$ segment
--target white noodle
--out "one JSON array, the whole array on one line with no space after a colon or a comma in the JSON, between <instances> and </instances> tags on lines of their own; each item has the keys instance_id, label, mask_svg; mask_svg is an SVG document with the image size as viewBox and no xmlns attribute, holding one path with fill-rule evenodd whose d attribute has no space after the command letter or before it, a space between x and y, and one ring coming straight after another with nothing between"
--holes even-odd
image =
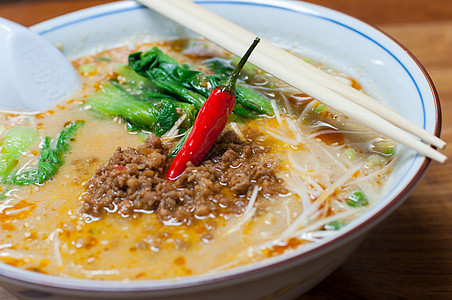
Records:
<instances>
[{"instance_id":1,"label":"white noodle","mask_svg":"<svg viewBox=\"0 0 452 300\"><path fill-rule=\"evenodd\" d=\"M291 95L291 97L301 102L310 101L314 99L313 97L309 96L301 96Z\"/></svg>"},{"instance_id":2,"label":"white noodle","mask_svg":"<svg viewBox=\"0 0 452 300\"><path fill-rule=\"evenodd\" d=\"M309 172L306 167L301 166L298 162L293 156L295 153L295 151L289 151L288 156L289 159L291 163L291 166L293 166L295 170L299 171L299 175L297 176L302 176L304 181L305 181L313 187L309 191L313 196L317 197L325 190L312 178L315 174L307 175L309 174L305 174ZM316 160L312 160L316 162L318 161Z\"/></svg>"},{"instance_id":3,"label":"white noodle","mask_svg":"<svg viewBox=\"0 0 452 300\"><path fill-rule=\"evenodd\" d=\"M298 144L300 143L296 140L288 137L278 130L273 128L271 129L268 128L261 125L260 124L260 129L269 135L275 138L276 139L281 141L289 145L296 146L300 145Z\"/></svg>"},{"instance_id":4,"label":"white noodle","mask_svg":"<svg viewBox=\"0 0 452 300\"><path fill-rule=\"evenodd\" d=\"M293 133L295 136L296 140L300 143L304 142L303 141L303 134L300 129L290 117L286 117L286 121L288 125L289 129L291 129Z\"/></svg>"},{"instance_id":5,"label":"white noodle","mask_svg":"<svg viewBox=\"0 0 452 300\"><path fill-rule=\"evenodd\" d=\"M321 231L316 231L304 233L299 236L299 237L301 240L305 240L313 242L318 242L322 240L322 239L330 236L336 233L334 231L330 231L320 230Z\"/></svg>"},{"instance_id":6,"label":"white noodle","mask_svg":"<svg viewBox=\"0 0 452 300\"><path fill-rule=\"evenodd\" d=\"M286 181L287 187L287 188L296 194L300 197L303 211L306 211L310 205L311 204L311 200L309 196L305 185L301 179L296 175L292 172L290 173L292 180L293 178L293 182L289 181Z\"/></svg>"},{"instance_id":7,"label":"white noodle","mask_svg":"<svg viewBox=\"0 0 452 300\"><path fill-rule=\"evenodd\" d=\"M22 207L24 208L14 209L14 210L10 208L9 209L5 214L9 216L12 216L17 215L23 212L24 211L26 211L30 209L29 207Z\"/></svg>"},{"instance_id":8,"label":"white noodle","mask_svg":"<svg viewBox=\"0 0 452 300\"><path fill-rule=\"evenodd\" d=\"M369 173L365 176L362 177L355 180L354 183L360 183L364 181L368 181L373 178L380 174L384 174L385 172L389 172L389 169L393 167L393 166L397 160L397 159L394 158L387 164L381 168L374 172L370 173Z\"/></svg>"},{"instance_id":9,"label":"white noodle","mask_svg":"<svg viewBox=\"0 0 452 300\"><path fill-rule=\"evenodd\" d=\"M283 93L281 93L281 96L284 102L284 105L287 113L291 115L293 115L293 110L291 105L288 100L288 97Z\"/></svg>"},{"instance_id":10,"label":"white noodle","mask_svg":"<svg viewBox=\"0 0 452 300\"><path fill-rule=\"evenodd\" d=\"M280 125L283 125L282 120L279 109L278 105L277 105L275 100L274 99L270 99L272 100L270 101L277 120Z\"/></svg>"},{"instance_id":11,"label":"white noodle","mask_svg":"<svg viewBox=\"0 0 452 300\"><path fill-rule=\"evenodd\" d=\"M315 202L320 205L322 203L338 188L344 185L353 175L354 174L364 165L360 164L352 168L346 172L326 189L317 199Z\"/></svg>"},{"instance_id":12,"label":"white noodle","mask_svg":"<svg viewBox=\"0 0 452 300\"><path fill-rule=\"evenodd\" d=\"M314 212L318 210L318 206L314 204L310 204L309 208L305 210L289 225L280 235L278 239L279 240L286 240L293 236L294 232L300 227L305 225L308 221L308 216L313 216Z\"/></svg>"},{"instance_id":13,"label":"white noodle","mask_svg":"<svg viewBox=\"0 0 452 300\"><path fill-rule=\"evenodd\" d=\"M318 147L321 150L325 153L326 157L330 158L330 160L343 170L346 171L347 169L344 165L339 162L338 159L333 156L329 151L324 148L326 147L324 147L319 144Z\"/></svg>"},{"instance_id":14,"label":"white noodle","mask_svg":"<svg viewBox=\"0 0 452 300\"><path fill-rule=\"evenodd\" d=\"M286 245L288 239L292 237L296 237L302 240L317 241L321 238L327 237L335 234L338 231L320 231L316 230L328 223L336 220L345 219L349 217L359 213L359 209L353 209L348 211L342 212L324 219L319 220L311 225L308 226L299 231L295 232L287 237L283 237L284 232L276 239L269 240L257 245L254 245L247 248L246 251L248 257L253 257L256 252L271 248L272 246L279 245ZM222 270L233 266L240 263L244 258L243 252L239 253L238 257L242 257L219 267L214 270Z\"/></svg>"},{"instance_id":15,"label":"white noodle","mask_svg":"<svg viewBox=\"0 0 452 300\"><path fill-rule=\"evenodd\" d=\"M326 218L321 219L314 223L307 226L306 227L295 232L292 236L300 237L304 234L311 231L316 230L317 230L326 224L335 221L348 218L349 217L362 212L362 210L360 209L353 208L346 211L339 213L336 214Z\"/></svg>"},{"instance_id":16,"label":"white noodle","mask_svg":"<svg viewBox=\"0 0 452 300\"><path fill-rule=\"evenodd\" d=\"M53 248L56 262L58 267L62 267L63 265L62 257L61 254L60 249L60 245L61 243L58 235L64 231L60 228L57 228L51 233L47 239L48 240L52 242L53 242Z\"/></svg>"},{"instance_id":17,"label":"white noodle","mask_svg":"<svg viewBox=\"0 0 452 300\"><path fill-rule=\"evenodd\" d=\"M271 88L265 88L265 85L267 85L269 81L264 74L258 74L254 76L254 84L255 86L260 88L263 89L271 90ZM258 80L259 79L261 80Z\"/></svg>"},{"instance_id":18,"label":"white noodle","mask_svg":"<svg viewBox=\"0 0 452 300\"><path fill-rule=\"evenodd\" d=\"M4 244L0 245L0 250L12 247L12 243L6 243L8 244Z\"/></svg>"},{"instance_id":19,"label":"white noodle","mask_svg":"<svg viewBox=\"0 0 452 300\"><path fill-rule=\"evenodd\" d=\"M334 192L335 189L341 186L358 170L363 166L359 165L347 172L341 177L333 183L319 196L315 202L310 205L309 209L303 211L289 227L283 231L284 232L280 235L280 239L285 240L292 236L296 230L300 227L305 226L309 219L314 219L322 212L319 209L320 205L327 199L330 194Z\"/></svg>"},{"instance_id":20,"label":"white noodle","mask_svg":"<svg viewBox=\"0 0 452 300\"><path fill-rule=\"evenodd\" d=\"M17 250L10 249L6 248L5 248L0 251L0 257L8 257L16 259L22 259L28 262L28 263L37 262L41 260L45 259L45 257L38 255L28 253Z\"/></svg>"},{"instance_id":21,"label":"white noodle","mask_svg":"<svg viewBox=\"0 0 452 300\"><path fill-rule=\"evenodd\" d=\"M237 264L238 264L244 259L242 258L238 258L240 259L236 259L225 264L224 264L212 269L210 269L204 274L213 274L218 272L224 270L231 268Z\"/></svg>"},{"instance_id":22,"label":"white noodle","mask_svg":"<svg viewBox=\"0 0 452 300\"><path fill-rule=\"evenodd\" d=\"M165 133L161 138L164 139L172 139L177 137L178 135L178 130L180 126L187 116L186 114L182 114L181 116L175 123L170 130Z\"/></svg>"},{"instance_id":23,"label":"white noodle","mask_svg":"<svg viewBox=\"0 0 452 300\"><path fill-rule=\"evenodd\" d=\"M227 231L227 235L238 230L244 226L254 215L257 209L254 206L255 202L257 198L259 187L255 186L252 194L248 204L243 215L240 218L234 225L234 226Z\"/></svg>"},{"instance_id":24,"label":"white noodle","mask_svg":"<svg viewBox=\"0 0 452 300\"><path fill-rule=\"evenodd\" d=\"M310 101L312 102L308 103L298 119L298 122L302 122L305 118L306 114L310 113L312 111L312 107L317 103L319 102L317 101Z\"/></svg>"},{"instance_id":25,"label":"white noodle","mask_svg":"<svg viewBox=\"0 0 452 300\"><path fill-rule=\"evenodd\" d=\"M230 122L229 124L232 129L240 138L244 139L244 136L237 124L236 122Z\"/></svg>"},{"instance_id":26,"label":"white noodle","mask_svg":"<svg viewBox=\"0 0 452 300\"><path fill-rule=\"evenodd\" d=\"M287 201L284 201L283 208L285 209L286 221L286 226L289 226L291 221L290 219L291 217L291 211L290 209Z\"/></svg>"},{"instance_id":27,"label":"white noodle","mask_svg":"<svg viewBox=\"0 0 452 300\"><path fill-rule=\"evenodd\" d=\"M310 138L315 138L320 135L325 134L333 134L338 132L338 130L334 129L325 129L323 130L315 131L307 136ZM346 132L343 130L341 130L341 132Z\"/></svg>"},{"instance_id":28,"label":"white noodle","mask_svg":"<svg viewBox=\"0 0 452 300\"><path fill-rule=\"evenodd\" d=\"M120 273L120 271L118 270L89 270L83 269L79 271L90 277L101 275L119 275Z\"/></svg>"}]
</instances>

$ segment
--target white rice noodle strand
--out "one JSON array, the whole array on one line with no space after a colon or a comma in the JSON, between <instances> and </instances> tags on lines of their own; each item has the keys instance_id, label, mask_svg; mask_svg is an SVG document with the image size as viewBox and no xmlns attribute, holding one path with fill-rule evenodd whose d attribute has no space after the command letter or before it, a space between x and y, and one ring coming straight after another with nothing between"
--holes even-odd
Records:
<instances>
[{"instance_id":1,"label":"white rice noodle strand","mask_svg":"<svg viewBox=\"0 0 452 300\"><path fill-rule=\"evenodd\" d=\"M315 203L320 206L336 189L342 186L363 166L363 164L359 164L353 168L350 169L346 172L326 189L316 200Z\"/></svg>"},{"instance_id":2,"label":"white rice noodle strand","mask_svg":"<svg viewBox=\"0 0 452 300\"><path fill-rule=\"evenodd\" d=\"M277 120L280 125L283 125L283 123L279 109L278 105L277 105L275 100L273 99L270 100L270 101Z\"/></svg>"},{"instance_id":3,"label":"white rice noodle strand","mask_svg":"<svg viewBox=\"0 0 452 300\"><path fill-rule=\"evenodd\" d=\"M289 117L286 117L286 121L290 130L292 131L296 139L299 143L302 143L303 141L303 133L302 133L300 128L298 127L294 121L294 120Z\"/></svg>"},{"instance_id":4,"label":"white rice noodle strand","mask_svg":"<svg viewBox=\"0 0 452 300\"><path fill-rule=\"evenodd\" d=\"M242 132L236 122L230 122L229 124L232 129L239 137L243 139L245 138Z\"/></svg>"},{"instance_id":5,"label":"white rice noodle strand","mask_svg":"<svg viewBox=\"0 0 452 300\"><path fill-rule=\"evenodd\" d=\"M377 171L376 171L369 173L364 177L364 176L355 180L354 183L360 183L364 181L369 181L374 178L380 174L383 174L389 172L397 160L398 159L392 159L390 162L381 168L378 168Z\"/></svg>"},{"instance_id":6,"label":"white rice noodle strand","mask_svg":"<svg viewBox=\"0 0 452 300\"><path fill-rule=\"evenodd\" d=\"M162 137L162 139L172 139L178 136L178 130L180 126L187 116L186 114L182 114L178 120L175 123L170 130L165 133Z\"/></svg>"},{"instance_id":7,"label":"white rice noodle strand","mask_svg":"<svg viewBox=\"0 0 452 300\"><path fill-rule=\"evenodd\" d=\"M328 158L339 167L343 170L346 171L347 169L344 165L340 163L338 159L333 156L329 151L322 146L319 145L319 149L323 151Z\"/></svg>"},{"instance_id":8,"label":"white rice noodle strand","mask_svg":"<svg viewBox=\"0 0 452 300\"><path fill-rule=\"evenodd\" d=\"M298 119L298 122L302 122L305 118L307 114L311 112L313 107L316 103L320 103L317 101L311 101L311 102L307 104L303 111L300 115Z\"/></svg>"},{"instance_id":9,"label":"white rice noodle strand","mask_svg":"<svg viewBox=\"0 0 452 300\"><path fill-rule=\"evenodd\" d=\"M302 238L303 234L314 231L314 230L318 230L324 226L324 225L329 223L335 221L348 218L356 214L360 214L362 211L359 209L352 209L336 214L335 214L329 217L318 220L318 221L295 232L293 236L297 237ZM331 231L334 232L336 231Z\"/></svg>"},{"instance_id":10,"label":"white rice noodle strand","mask_svg":"<svg viewBox=\"0 0 452 300\"><path fill-rule=\"evenodd\" d=\"M257 209L254 206L258 194L259 188L258 186L255 186L252 194L248 204L243 215L240 218L234 225L234 226L227 231L227 235L234 232L240 229L246 224L249 222L249 221L254 215Z\"/></svg>"},{"instance_id":11,"label":"white rice noodle strand","mask_svg":"<svg viewBox=\"0 0 452 300\"><path fill-rule=\"evenodd\" d=\"M55 257L55 261L58 267L62 267L63 265L62 257L61 255L60 248L61 242L58 235L64 231L60 228L57 228L49 235L48 240L52 242L53 244L53 248Z\"/></svg>"},{"instance_id":12,"label":"white rice noodle strand","mask_svg":"<svg viewBox=\"0 0 452 300\"><path fill-rule=\"evenodd\" d=\"M283 100L286 112L291 115L293 115L293 110L291 104L290 104L287 96L283 93L281 93L281 96Z\"/></svg>"},{"instance_id":13,"label":"white rice noodle strand","mask_svg":"<svg viewBox=\"0 0 452 300\"><path fill-rule=\"evenodd\" d=\"M299 142L298 141L294 139L289 137L278 130L273 128L268 128L261 125L260 128L263 131L274 138L283 142L290 145L294 146L298 146L299 144Z\"/></svg>"}]
</instances>

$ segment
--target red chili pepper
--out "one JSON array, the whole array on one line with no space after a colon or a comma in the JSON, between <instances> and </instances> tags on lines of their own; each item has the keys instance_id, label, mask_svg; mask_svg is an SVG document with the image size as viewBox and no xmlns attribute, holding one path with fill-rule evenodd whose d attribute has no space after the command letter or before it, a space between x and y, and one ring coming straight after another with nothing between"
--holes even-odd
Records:
<instances>
[{"instance_id":1,"label":"red chili pepper","mask_svg":"<svg viewBox=\"0 0 452 300\"><path fill-rule=\"evenodd\" d=\"M235 85L240 72L252 52L259 42L260 38L256 38L253 43L242 58L232 73L225 85L217 86L211 93L201 108L195 121L192 129L187 139L174 159L168 171L167 176L167 180L176 180L185 170L188 162L192 162L195 166L199 164L213 145L225 127L233 110L236 100L236 96Z\"/></svg>"}]
</instances>

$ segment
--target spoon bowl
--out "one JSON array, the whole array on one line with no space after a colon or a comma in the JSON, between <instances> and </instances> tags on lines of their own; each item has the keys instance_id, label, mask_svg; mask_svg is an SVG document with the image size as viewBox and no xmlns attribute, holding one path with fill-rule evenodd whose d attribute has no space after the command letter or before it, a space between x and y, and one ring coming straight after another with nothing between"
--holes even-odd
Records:
<instances>
[{"instance_id":1,"label":"spoon bowl","mask_svg":"<svg viewBox=\"0 0 452 300\"><path fill-rule=\"evenodd\" d=\"M0 109L12 111L26 111L30 112L41 111L72 95L81 85L79 77L72 65L56 47L39 35L33 32L27 28L8 20L0 18L0 66L0 89L2 93L0 100Z\"/></svg>"}]
</instances>

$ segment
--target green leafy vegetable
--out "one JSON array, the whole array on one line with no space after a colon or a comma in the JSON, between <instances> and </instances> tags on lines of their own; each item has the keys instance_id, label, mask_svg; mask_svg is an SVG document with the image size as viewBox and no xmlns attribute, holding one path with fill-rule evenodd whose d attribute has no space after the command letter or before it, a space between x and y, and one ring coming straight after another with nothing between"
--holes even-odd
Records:
<instances>
[{"instance_id":1,"label":"green leafy vegetable","mask_svg":"<svg viewBox=\"0 0 452 300\"><path fill-rule=\"evenodd\" d=\"M15 185L41 184L53 177L57 172L60 166L62 166L64 162L64 156L66 152L70 150L70 143L74 138L76 132L84 123L84 121L75 121L67 124L65 126L57 138L46 137L43 142L37 167L36 169L24 171L18 174L4 178L3 183Z\"/></svg>"},{"instance_id":2,"label":"green leafy vegetable","mask_svg":"<svg viewBox=\"0 0 452 300\"><path fill-rule=\"evenodd\" d=\"M122 116L129 124L129 128L141 128L151 130L161 137L163 130L167 130L172 127L179 117L177 113L175 105L169 101L163 100L157 103L153 103L136 98L128 93L118 85L111 82L104 85L101 91L96 93L87 99L87 103L95 110L111 116Z\"/></svg>"},{"instance_id":3,"label":"green leafy vegetable","mask_svg":"<svg viewBox=\"0 0 452 300\"><path fill-rule=\"evenodd\" d=\"M178 102L175 98L167 94L162 93L157 91L149 90L142 90L138 93L136 95L132 89L132 94L136 97L140 99L149 101L150 102L158 102L162 100L170 100L176 102ZM181 102L180 103L188 104L190 103ZM194 107L196 109L193 105L190 106Z\"/></svg>"},{"instance_id":4,"label":"green leafy vegetable","mask_svg":"<svg viewBox=\"0 0 452 300\"><path fill-rule=\"evenodd\" d=\"M116 71L126 82L132 89L155 89L155 88L150 81L150 80L142 76L135 72L132 68L127 65L123 64L118 64L116 67Z\"/></svg>"},{"instance_id":5,"label":"green leafy vegetable","mask_svg":"<svg viewBox=\"0 0 452 300\"><path fill-rule=\"evenodd\" d=\"M155 46L153 49L143 54L140 52L129 55L129 65L119 65L115 68L118 75L118 81L113 80L103 85L101 90L88 98L86 102L92 110L110 116L121 116L126 122L126 126L129 131L137 131L144 130L160 136L172 128L182 115L186 115L179 128L179 132L185 132L192 126L199 110L213 89L220 84L226 71L219 72L218 75L208 75L196 70L190 70L187 65L180 64L173 58L165 54ZM273 114L273 109L270 100L243 84L237 87L237 101L232 119L240 121L240 117L255 118L262 114Z\"/></svg>"},{"instance_id":6,"label":"green leafy vegetable","mask_svg":"<svg viewBox=\"0 0 452 300\"><path fill-rule=\"evenodd\" d=\"M7 194L10 190L8 189L3 190L0 194L0 201L2 201L6 199L7 195Z\"/></svg>"},{"instance_id":7,"label":"green leafy vegetable","mask_svg":"<svg viewBox=\"0 0 452 300\"><path fill-rule=\"evenodd\" d=\"M371 167L379 165L383 165L387 163L388 162L388 158L378 154L370 154L368 158L366 164L366 166Z\"/></svg>"},{"instance_id":8,"label":"green leafy vegetable","mask_svg":"<svg viewBox=\"0 0 452 300\"><path fill-rule=\"evenodd\" d=\"M234 56L228 59L220 58L213 58L203 61L203 64L209 67L211 71L213 71L217 75L224 77L229 77L232 72L234 68L240 61L240 57ZM254 77L258 72L258 68L251 63L247 62L240 73L248 77Z\"/></svg>"},{"instance_id":9,"label":"green leafy vegetable","mask_svg":"<svg viewBox=\"0 0 452 300\"><path fill-rule=\"evenodd\" d=\"M327 108L327 106L323 104L319 104L318 106L314 108L314 113L315 111L318 115L319 114L326 110Z\"/></svg>"},{"instance_id":10,"label":"green leafy vegetable","mask_svg":"<svg viewBox=\"0 0 452 300\"><path fill-rule=\"evenodd\" d=\"M97 57L96 60L99 61L104 61L108 62L111 61L111 58L107 57Z\"/></svg>"},{"instance_id":11,"label":"green leafy vegetable","mask_svg":"<svg viewBox=\"0 0 452 300\"><path fill-rule=\"evenodd\" d=\"M26 150L37 138L38 134L36 130L30 127L14 127L8 130L7 130L0 144L1 149L0 154L0 177L8 175L18 163L19 159L22 155L22 152Z\"/></svg>"},{"instance_id":12,"label":"green leafy vegetable","mask_svg":"<svg viewBox=\"0 0 452 300\"><path fill-rule=\"evenodd\" d=\"M372 151L374 151L382 155L386 156L390 156L394 154L395 152L396 145L394 141L390 140L386 140L378 139L372 143L371 147Z\"/></svg>"},{"instance_id":13,"label":"green leafy vegetable","mask_svg":"<svg viewBox=\"0 0 452 300\"><path fill-rule=\"evenodd\" d=\"M244 66L241 72L243 74L249 77L251 77L255 76L258 72L258 68L254 65L249 62L247 62ZM233 66L235 66L239 63L240 59L241 58L237 56L233 56L230 60L231 60Z\"/></svg>"},{"instance_id":14,"label":"green leafy vegetable","mask_svg":"<svg viewBox=\"0 0 452 300\"><path fill-rule=\"evenodd\" d=\"M152 110L152 104L138 99L129 94L117 85L109 83L103 85L102 89L91 96L85 102L95 110L111 116L122 116L129 122L137 127L152 128L154 121L154 113Z\"/></svg>"},{"instance_id":15,"label":"green leafy vegetable","mask_svg":"<svg viewBox=\"0 0 452 300\"><path fill-rule=\"evenodd\" d=\"M213 58L203 61L204 65L208 66L210 70L214 73L224 77L226 77L231 74L234 68L230 60L222 58Z\"/></svg>"},{"instance_id":16,"label":"green leafy vegetable","mask_svg":"<svg viewBox=\"0 0 452 300\"><path fill-rule=\"evenodd\" d=\"M246 101L238 102L245 107L264 114L270 115L274 114L272 105L268 98L267 98L253 89L247 87L247 85L241 84L242 85L237 85L236 89L237 95L237 99L246 99Z\"/></svg>"},{"instance_id":17,"label":"green leafy vegetable","mask_svg":"<svg viewBox=\"0 0 452 300\"><path fill-rule=\"evenodd\" d=\"M352 207L363 207L368 205L368 201L367 198L364 193L360 190L358 190L348 196L348 199L347 204Z\"/></svg>"},{"instance_id":18,"label":"green leafy vegetable","mask_svg":"<svg viewBox=\"0 0 452 300\"><path fill-rule=\"evenodd\" d=\"M332 221L324 225L324 229L327 230L337 230L341 228L346 225L346 223L340 220L334 220L336 221Z\"/></svg>"},{"instance_id":19,"label":"green leafy vegetable","mask_svg":"<svg viewBox=\"0 0 452 300\"><path fill-rule=\"evenodd\" d=\"M199 71L189 69L186 65L181 65L173 58L167 55L155 46L153 49L143 54L139 52L129 55L129 65L139 74L151 80L154 85L182 100L193 104L199 109L202 105L213 89L221 84L226 74L207 75ZM273 114L271 103L267 98L245 85L237 85L237 103L233 113L250 118L256 118L260 114Z\"/></svg>"},{"instance_id":20,"label":"green leafy vegetable","mask_svg":"<svg viewBox=\"0 0 452 300\"><path fill-rule=\"evenodd\" d=\"M153 82L156 86L176 97L180 98L182 100L190 103L194 105L198 109L200 109L202 105L206 100L206 97L196 92L179 85L173 82L166 78L162 78L158 79L155 79Z\"/></svg>"},{"instance_id":21,"label":"green leafy vegetable","mask_svg":"<svg viewBox=\"0 0 452 300\"><path fill-rule=\"evenodd\" d=\"M95 71L95 66L90 64L84 64L86 65L82 65L79 67L79 71L83 73L90 73Z\"/></svg>"},{"instance_id":22,"label":"green leafy vegetable","mask_svg":"<svg viewBox=\"0 0 452 300\"><path fill-rule=\"evenodd\" d=\"M198 111L195 106L189 103L180 102L176 102L174 103L176 107L177 108L181 110L182 114L185 114L185 118L180 127L185 131L190 129L194 122Z\"/></svg>"},{"instance_id":23,"label":"green leafy vegetable","mask_svg":"<svg viewBox=\"0 0 452 300\"><path fill-rule=\"evenodd\" d=\"M350 160L353 160L356 156L356 154L354 150L349 148L345 150L344 153Z\"/></svg>"},{"instance_id":24,"label":"green leafy vegetable","mask_svg":"<svg viewBox=\"0 0 452 300\"><path fill-rule=\"evenodd\" d=\"M189 103L179 102L172 98L157 92L146 90L139 96L135 96L129 93L120 85L113 81L103 85L101 90L89 97L86 102L94 110L110 116L120 116L126 120L127 129L131 131L136 131L140 129L148 130L154 133L158 136L161 136L171 128L179 118L178 109L187 116L180 127L184 131L191 127L194 121L197 111L196 107Z\"/></svg>"},{"instance_id":25,"label":"green leafy vegetable","mask_svg":"<svg viewBox=\"0 0 452 300\"><path fill-rule=\"evenodd\" d=\"M161 136L169 130L172 129L171 128L179 118L175 106L172 102L168 101L163 101L158 104L154 105L157 112L155 116L155 121L153 125L153 131L156 136Z\"/></svg>"}]
</instances>

